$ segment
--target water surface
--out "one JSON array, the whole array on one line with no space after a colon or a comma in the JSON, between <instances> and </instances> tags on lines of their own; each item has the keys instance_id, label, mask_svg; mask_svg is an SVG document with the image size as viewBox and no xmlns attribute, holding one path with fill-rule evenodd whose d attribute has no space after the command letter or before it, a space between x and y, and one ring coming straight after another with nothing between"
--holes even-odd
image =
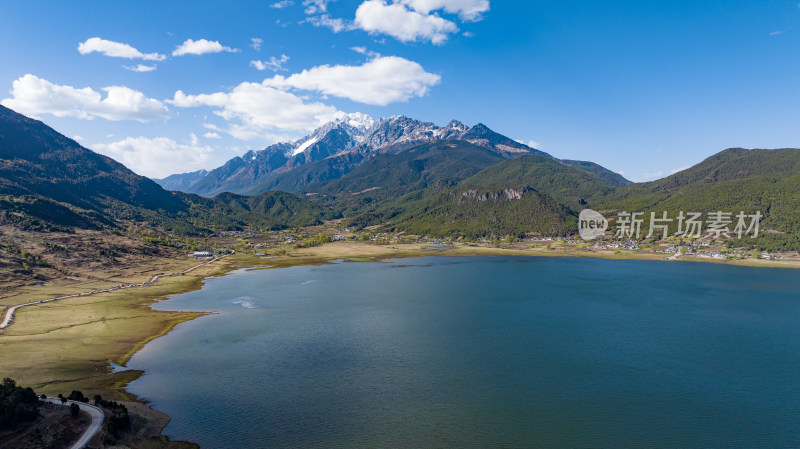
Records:
<instances>
[{"instance_id":1,"label":"water surface","mask_svg":"<svg viewBox=\"0 0 800 449\"><path fill-rule=\"evenodd\" d=\"M173 310L213 310L219 313L179 325L173 332L148 344L127 366L148 372L128 388L173 418L165 432L173 438L193 440L206 448L336 447L741 447L800 447L800 273L793 270L733 267L714 264L600 260L596 259L495 257L453 258L433 256L376 263L349 263L237 272L208 281L202 290L179 295L155 307Z\"/></svg>"}]
</instances>

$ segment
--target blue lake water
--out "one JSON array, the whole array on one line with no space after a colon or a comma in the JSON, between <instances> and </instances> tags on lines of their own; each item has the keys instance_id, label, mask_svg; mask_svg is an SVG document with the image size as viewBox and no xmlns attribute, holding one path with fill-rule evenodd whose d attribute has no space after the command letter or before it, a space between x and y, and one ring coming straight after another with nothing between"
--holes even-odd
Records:
<instances>
[{"instance_id":1,"label":"blue lake water","mask_svg":"<svg viewBox=\"0 0 800 449\"><path fill-rule=\"evenodd\" d=\"M598 259L494 257L453 258L432 256L371 263L349 263L237 272L207 281L202 290L179 295L156 305L158 309L215 311L219 313L179 325L173 332L150 343L127 364L147 373L127 388L173 418L164 433L198 443L204 448L337 447L548 447L681 448L685 447L800 448L800 271L735 267L713 264L602 260Z\"/></svg>"}]
</instances>

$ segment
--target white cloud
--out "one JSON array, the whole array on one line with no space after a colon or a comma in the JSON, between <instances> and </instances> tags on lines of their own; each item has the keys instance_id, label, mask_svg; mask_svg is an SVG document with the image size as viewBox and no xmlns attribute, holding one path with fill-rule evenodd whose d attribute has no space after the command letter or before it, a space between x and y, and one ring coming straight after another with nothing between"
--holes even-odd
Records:
<instances>
[{"instance_id":1,"label":"white cloud","mask_svg":"<svg viewBox=\"0 0 800 449\"><path fill-rule=\"evenodd\" d=\"M11 93L13 97L2 100L3 105L23 114L29 115L50 114L59 117L74 117L85 119L100 117L110 120L136 120L141 122L170 117L170 111L162 102L147 97L141 92L122 86L111 86L100 89L106 93L106 97L89 87L79 89L71 86L55 84L30 74L26 74L13 82Z\"/></svg>"},{"instance_id":2,"label":"white cloud","mask_svg":"<svg viewBox=\"0 0 800 449\"><path fill-rule=\"evenodd\" d=\"M79 44L78 51L84 55L94 52L98 52L107 56L131 59L140 59L154 61L163 61L166 57L165 55L154 53L145 54L133 47L127 44L102 39L98 37L92 37Z\"/></svg>"},{"instance_id":3,"label":"white cloud","mask_svg":"<svg viewBox=\"0 0 800 449\"><path fill-rule=\"evenodd\" d=\"M311 130L338 117L340 113L335 107L316 102L308 102L291 93L266 84L244 82L229 92L219 92L210 94L188 95L181 91L177 91L170 103L178 107L186 108L207 106L213 108L215 114L232 123L226 131L240 140L250 140L256 138L263 138L274 132L291 133L297 134Z\"/></svg>"},{"instance_id":4,"label":"white cloud","mask_svg":"<svg viewBox=\"0 0 800 449\"><path fill-rule=\"evenodd\" d=\"M390 103L405 101L415 96L420 97L424 96L430 88L440 82L441 76L427 72L418 63L396 56L377 57L360 66L330 65L318 66L287 77L277 75L270 79L264 80L264 85L282 88L293 88L320 92L324 94L345 98L361 103L384 106Z\"/></svg>"},{"instance_id":5,"label":"white cloud","mask_svg":"<svg viewBox=\"0 0 800 449\"><path fill-rule=\"evenodd\" d=\"M152 138L142 137L129 137L123 140L106 144L93 144L92 149L116 159L139 174L151 177L160 178L175 173L182 173L207 167L213 148L206 146L191 145L181 144L169 138L163 137Z\"/></svg>"},{"instance_id":6,"label":"white cloud","mask_svg":"<svg viewBox=\"0 0 800 449\"><path fill-rule=\"evenodd\" d=\"M770 36L775 36L780 35L784 32L782 31L774 31L769 33Z\"/></svg>"},{"instance_id":7,"label":"white cloud","mask_svg":"<svg viewBox=\"0 0 800 449\"><path fill-rule=\"evenodd\" d=\"M370 58L376 58L381 56L381 54L377 52L369 50L365 47L361 46L354 46L356 47L351 47L350 49L356 52L367 56Z\"/></svg>"},{"instance_id":8,"label":"white cloud","mask_svg":"<svg viewBox=\"0 0 800 449\"><path fill-rule=\"evenodd\" d=\"M540 150L542 149L542 145L539 142L532 140L525 141L521 139L518 139L517 142L526 145L531 148L535 149Z\"/></svg>"},{"instance_id":9,"label":"white cloud","mask_svg":"<svg viewBox=\"0 0 800 449\"><path fill-rule=\"evenodd\" d=\"M251 38L251 47L258 51L260 50L261 46L263 43L263 39L259 38Z\"/></svg>"},{"instance_id":10,"label":"white cloud","mask_svg":"<svg viewBox=\"0 0 800 449\"><path fill-rule=\"evenodd\" d=\"M273 8L277 9L281 9L294 5L294 1L290 0L282 0L271 4L270 7Z\"/></svg>"},{"instance_id":11,"label":"white cloud","mask_svg":"<svg viewBox=\"0 0 800 449\"><path fill-rule=\"evenodd\" d=\"M260 61L258 60L250 61L250 65L254 67L259 71L263 71L268 69L275 72L280 71L287 71L283 66L290 58L284 54L279 58L272 56L269 61Z\"/></svg>"},{"instance_id":12,"label":"white cloud","mask_svg":"<svg viewBox=\"0 0 800 449\"><path fill-rule=\"evenodd\" d=\"M83 137L79 135L75 135L74 137L73 135L73 140L77 141L81 141L85 140L84 137Z\"/></svg>"},{"instance_id":13,"label":"white cloud","mask_svg":"<svg viewBox=\"0 0 800 449\"><path fill-rule=\"evenodd\" d=\"M309 15L314 14L327 12L327 5L336 0L303 0L303 6L306 6L305 13Z\"/></svg>"},{"instance_id":14,"label":"white cloud","mask_svg":"<svg viewBox=\"0 0 800 449\"><path fill-rule=\"evenodd\" d=\"M225 52L239 52L239 50L231 47L224 46L217 41L211 41L204 39L200 39L196 41L188 39L175 49L172 53L173 56L178 56L190 54L197 55Z\"/></svg>"},{"instance_id":15,"label":"white cloud","mask_svg":"<svg viewBox=\"0 0 800 449\"><path fill-rule=\"evenodd\" d=\"M218 133L214 132L205 132L207 133L203 134L203 137L207 139L221 139L221 137Z\"/></svg>"},{"instance_id":16,"label":"white cloud","mask_svg":"<svg viewBox=\"0 0 800 449\"><path fill-rule=\"evenodd\" d=\"M439 10L443 10L449 13L458 14L461 19L465 21L477 21L482 19L481 15L489 10L489 0L401 0L402 3L423 14L428 14L433 11Z\"/></svg>"},{"instance_id":17,"label":"white cloud","mask_svg":"<svg viewBox=\"0 0 800 449\"><path fill-rule=\"evenodd\" d=\"M150 72L156 70L157 66L155 65L150 66L141 64L139 64L135 66L122 66L126 69L131 71L143 73L144 72Z\"/></svg>"},{"instance_id":18,"label":"white cloud","mask_svg":"<svg viewBox=\"0 0 800 449\"><path fill-rule=\"evenodd\" d=\"M290 90L295 89L342 97L366 104L383 105L425 95L431 87L440 82L440 76L426 72L418 63L398 57L377 57L360 66L326 65L315 67L287 77L278 75L266 79L261 83L243 82L228 92L192 95L177 91L168 103L183 108L210 107L215 114L228 122L224 130L212 123L203 123L204 127L216 132L223 131L241 140L263 139L286 140L297 137L340 116L340 112L333 106L303 98Z\"/></svg>"},{"instance_id":19,"label":"white cloud","mask_svg":"<svg viewBox=\"0 0 800 449\"><path fill-rule=\"evenodd\" d=\"M434 44L441 45L447 40L449 34L458 32L459 30L455 23L432 14L424 14L408 8L405 4L399 3L388 4L383 0L366 0L357 8L355 19L355 26L372 34L383 33L394 37L402 42L429 41Z\"/></svg>"},{"instance_id":20,"label":"white cloud","mask_svg":"<svg viewBox=\"0 0 800 449\"><path fill-rule=\"evenodd\" d=\"M339 18L331 18L328 14L324 14L319 16L309 16L306 21L316 27L326 27L330 29L335 33L337 33L351 29L351 25L344 20Z\"/></svg>"}]
</instances>

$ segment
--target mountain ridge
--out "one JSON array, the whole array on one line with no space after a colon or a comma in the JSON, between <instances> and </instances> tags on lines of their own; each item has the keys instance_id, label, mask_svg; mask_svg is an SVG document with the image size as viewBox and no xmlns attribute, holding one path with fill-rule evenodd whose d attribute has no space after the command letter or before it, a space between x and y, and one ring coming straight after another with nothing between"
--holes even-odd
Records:
<instances>
[{"instance_id":1,"label":"mountain ridge","mask_svg":"<svg viewBox=\"0 0 800 449\"><path fill-rule=\"evenodd\" d=\"M251 151L240 157L233 158L187 187L183 186L183 191L210 197L224 191L243 194L258 194L279 187L296 192L306 185L340 177L365 161L379 154L397 153L427 142L450 140L465 140L509 158L525 154L550 155L520 143L493 131L481 123L469 127L456 120L452 120L444 127L400 115L376 120L365 114L352 113L319 127L309 135L291 142L276 143L258 151ZM298 170L306 175L297 176L293 171ZM331 162L320 162L330 158L338 159ZM313 169L307 165L317 164Z\"/></svg>"},{"instance_id":2,"label":"mountain ridge","mask_svg":"<svg viewBox=\"0 0 800 449\"><path fill-rule=\"evenodd\" d=\"M2 221L35 230L46 230L54 226L60 229L69 227L92 228L104 227L119 228L125 223L145 223L152 227L175 233L208 234L215 227L241 228L255 224L265 227L284 227L318 223L327 212L305 199L283 192L270 192L256 197L208 199L191 194L167 191L154 181L135 173L117 161L83 147L40 121L26 117L0 105L0 192L4 195ZM251 211L251 205L269 204L278 209ZM213 210L228 210L228 215L212 214Z\"/></svg>"}]
</instances>

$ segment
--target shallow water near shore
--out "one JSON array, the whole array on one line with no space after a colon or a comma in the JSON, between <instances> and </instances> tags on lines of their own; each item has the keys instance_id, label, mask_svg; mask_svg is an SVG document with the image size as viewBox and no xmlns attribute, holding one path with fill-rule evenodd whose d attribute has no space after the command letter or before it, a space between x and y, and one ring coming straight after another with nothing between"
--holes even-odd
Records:
<instances>
[{"instance_id":1,"label":"shallow water near shore","mask_svg":"<svg viewBox=\"0 0 800 449\"><path fill-rule=\"evenodd\" d=\"M800 278L797 271L704 264L570 258L429 256L372 263L349 263L237 272L209 280L201 290L179 295L155 305L157 309L220 312L178 325L170 334L148 343L127 365L147 373L126 388L173 418L164 432L172 438L195 441L205 448L331 447L800 447Z\"/></svg>"}]
</instances>

